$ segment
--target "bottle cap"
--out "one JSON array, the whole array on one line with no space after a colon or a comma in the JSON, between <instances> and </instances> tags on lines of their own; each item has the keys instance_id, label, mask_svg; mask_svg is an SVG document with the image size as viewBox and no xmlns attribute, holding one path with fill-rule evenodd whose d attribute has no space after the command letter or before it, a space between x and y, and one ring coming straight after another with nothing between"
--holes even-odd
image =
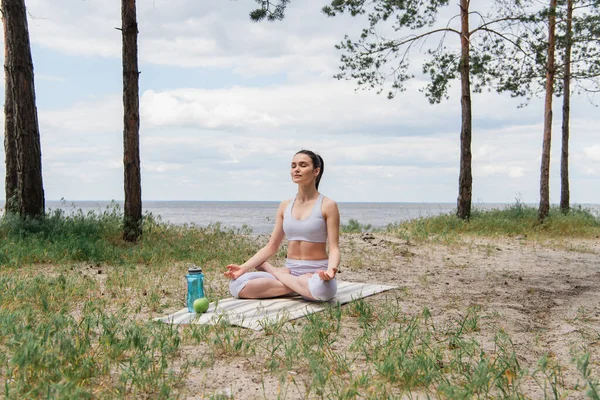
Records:
<instances>
[{"instance_id":1,"label":"bottle cap","mask_svg":"<svg viewBox=\"0 0 600 400\"><path fill-rule=\"evenodd\" d=\"M202 268L199 266L193 265L188 268L188 273L192 274L195 273L202 273Z\"/></svg>"}]
</instances>

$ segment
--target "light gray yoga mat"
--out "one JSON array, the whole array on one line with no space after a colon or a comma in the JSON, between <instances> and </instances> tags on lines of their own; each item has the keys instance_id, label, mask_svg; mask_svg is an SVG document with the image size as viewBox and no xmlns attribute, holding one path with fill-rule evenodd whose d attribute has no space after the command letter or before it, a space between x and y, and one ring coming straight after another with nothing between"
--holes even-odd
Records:
<instances>
[{"instance_id":1,"label":"light gray yoga mat","mask_svg":"<svg viewBox=\"0 0 600 400\"><path fill-rule=\"evenodd\" d=\"M328 303L307 302L299 296L290 297L271 299L260 299L254 300L229 298L210 304L208 311L200 315L188 312L187 308L165 317L155 318L156 321L175 324L216 324L224 318L231 324L259 331L266 325L270 325L282 319L289 320L300 318L308 314L320 311L326 308ZM336 296L329 303L337 303L344 304L354 300L385 291L397 288L396 286L338 281L338 288Z\"/></svg>"}]
</instances>

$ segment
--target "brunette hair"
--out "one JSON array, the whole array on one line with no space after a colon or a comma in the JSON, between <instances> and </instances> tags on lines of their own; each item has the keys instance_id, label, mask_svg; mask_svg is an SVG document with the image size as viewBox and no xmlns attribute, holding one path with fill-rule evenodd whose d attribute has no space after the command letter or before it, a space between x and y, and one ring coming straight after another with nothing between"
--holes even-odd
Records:
<instances>
[{"instance_id":1,"label":"brunette hair","mask_svg":"<svg viewBox=\"0 0 600 400\"><path fill-rule=\"evenodd\" d=\"M312 151L303 149L299 151L295 154L303 154L307 155L311 158L313 165L314 168L319 168L320 170L315 182L316 188L318 191L319 184L324 171L324 162L321 156L317 154Z\"/></svg>"}]
</instances>

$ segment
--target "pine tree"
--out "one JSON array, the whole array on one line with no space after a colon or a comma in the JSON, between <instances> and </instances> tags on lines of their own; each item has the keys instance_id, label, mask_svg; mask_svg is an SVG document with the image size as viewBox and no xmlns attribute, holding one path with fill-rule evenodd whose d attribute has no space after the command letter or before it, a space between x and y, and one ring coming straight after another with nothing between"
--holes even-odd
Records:
<instances>
[{"instance_id":1,"label":"pine tree","mask_svg":"<svg viewBox=\"0 0 600 400\"><path fill-rule=\"evenodd\" d=\"M43 216L45 212L45 202L43 186L40 136L35 95L33 63L31 53L26 9L24 0L1 0L5 35L5 52L6 96L5 111L6 115L5 130L5 149L7 149L7 177L6 186L8 210L15 210L23 217L34 217ZM14 163L16 159L16 188L14 184Z\"/></svg>"},{"instance_id":2,"label":"pine tree","mask_svg":"<svg viewBox=\"0 0 600 400\"><path fill-rule=\"evenodd\" d=\"M461 106L460 160L457 216L463 219L470 219L472 198L472 156L471 152L472 122L471 94L491 85L493 80L502 70L502 61L509 48L518 49L520 18L511 14L512 10L501 1L494 2L492 7L486 10L473 10L470 0L459 0L458 14L446 20L439 20L440 10L453 6L446 0L436 0L421 2L401 2L390 0L336 0L322 10L330 17L346 12L353 16L367 15L368 25L357 40L347 37L337 47L343 51L338 79L354 79L361 88L377 88L380 93L387 82L391 80L391 89L387 95L392 99L397 93L405 90L405 82L414 77L409 71L411 52L425 48L426 58L422 65L422 72L430 77L430 82L422 89L432 105L449 98L448 90L452 81L459 80L461 89L460 101ZM395 37L382 37L379 33L380 26L395 31ZM459 38L459 44L449 42L451 36ZM457 26L452 26L455 20L461 21ZM436 38L435 42L427 42Z\"/></svg>"},{"instance_id":3,"label":"pine tree","mask_svg":"<svg viewBox=\"0 0 600 400\"><path fill-rule=\"evenodd\" d=\"M571 115L571 94L600 91L600 29L600 0L566 0L566 2L556 2L542 9L533 8L521 16L530 26L526 34L520 39L520 52L512 52L507 58L514 61L505 65L506 71L499 79L498 90L510 92L514 96L526 97L525 105L532 97L545 92L544 141L542 149L542 162L540 182L540 208L538 217L541 223L548 216L550 204L549 193L549 177L551 134L551 112L552 92L557 96L563 96L562 115L561 188L560 208L567 213L570 207L569 162L570 119ZM551 48L556 48L553 52L553 63L549 59ZM553 43L551 45L551 26L554 26ZM541 24L547 24L549 28L545 31L540 28Z\"/></svg>"},{"instance_id":4,"label":"pine tree","mask_svg":"<svg viewBox=\"0 0 600 400\"><path fill-rule=\"evenodd\" d=\"M124 187L125 191L124 214L124 240L135 242L142 234L141 170L140 165L139 140L139 127L140 123L139 108L139 79L137 47L137 41L138 31L135 0L122 0L122 34L123 44L122 48L123 80L124 128L123 134L124 152Z\"/></svg>"}]
</instances>

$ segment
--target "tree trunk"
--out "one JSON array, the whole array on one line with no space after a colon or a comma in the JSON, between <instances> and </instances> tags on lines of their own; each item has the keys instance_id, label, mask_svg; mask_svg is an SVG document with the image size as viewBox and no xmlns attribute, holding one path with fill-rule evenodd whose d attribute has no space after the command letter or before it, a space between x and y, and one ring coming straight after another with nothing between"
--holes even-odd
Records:
<instances>
[{"instance_id":1,"label":"tree trunk","mask_svg":"<svg viewBox=\"0 0 600 400\"><path fill-rule=\"evenodd\" d=\"M15 148L17 156L17 206L19 214L23 217L33 217L45 215L45 203L43 185L40 136L35 99L34 76L28 29L26 10L24 0L2 0L2 5L6 34L6 44L9 56L7 66L9 82L14 114Z\"/></svg>"},{"instance_id":2,"label":"tree trunk","mask_svg":"<svg viewBox=\"0 0 600 400\"><path fill-rule=\"evenodd\" d=\"M563 213L568 213L570 206L569 171L569 144L570 104L570 91L571 69L572 32L573 0L567 0L567 16L566 37L565 60L564 58L565 68L563 82L563 88L564 92L563 101L562 132L561 167L561 196L560 207Z\"/></svg>"},{"instance_id":3,"label":"tree trunk","mask_svg":"<svg viewBox=\"0 0 600 400\"><path fill-rule=\"evenodd\" d=\"M123 140L124 144L124 185L125 192L124 215L124 239L132 242L137 240L141 235L142 212L140 160L139 149L139 76L137 54L137 37L138 33L136 13L136 0L122 0L122 36L123 88L124 122Z\"/></svg>"},{"instance_id":4,"label":"tree trunk","mask_svg":"<svg viewBox=\"0 0 600 400\"><path fill-rule=\"evenodd\" d=\"M5 72L5 103L4 107L5 119L5 130L4 143L6 172L5 177L5 214L18 212L17 188L18 184L17 165L16 136L14 118L14 107L12 93L11 75L8 67L11 63L12 52L10 50L8 44L8 23L4 21L5 62L4 66ZM2 8L4 11L5 1L2 1Z\"/></svg>"},{"instance_id":5,"label":"tree trunk","mask_svg":"<svg viewBox=\"0 0 600 400\"><path fill-rule=\"evenodd\" d=\"M471 164L472 160L471 147L472 124L470 82L470 57L469 52L470 48L469 39L469 0L460 0L461 16L461 61L460 65L461 87L461 119L460 154L459 191L457 202L457 217L464 219L469 219L471 211L472 187L472 175Z\"/></svg>"},{"instance_id":6,"label":"tree trunk","mask_svg":"<svg viewBox=\"0 0 600 400\"><path fill-rule=\"evenodd\" d=\"M557 0L550 0L548 39L547 64L546 73L544 127L543 144L541 163L540 194L540 200L538 216L539 223L542 223L548 215L550 206L549 199L549 183L550 161L551 141L552 119L552 101L555 71L555 34L556 10Z\"/></svg>"}]
</instances>

